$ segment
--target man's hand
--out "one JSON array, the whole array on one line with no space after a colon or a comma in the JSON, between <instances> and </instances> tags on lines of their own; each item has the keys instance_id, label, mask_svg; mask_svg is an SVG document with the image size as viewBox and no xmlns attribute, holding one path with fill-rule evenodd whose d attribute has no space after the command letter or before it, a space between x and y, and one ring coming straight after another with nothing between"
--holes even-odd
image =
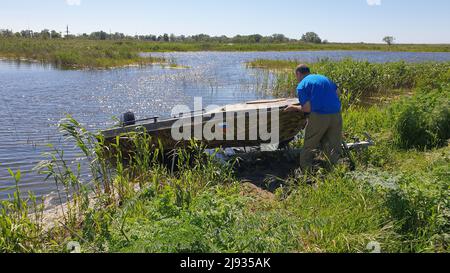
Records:
<instances>
[{"instance_id":1,"label":"man's hand","mask_svg":"<svg viewBox=\"0 0 450 273\"><path fill-rule=\"evenodd\" d=\"M301 112L303 111L302 106L291 105L287 107L284 111L285 112Z\"/></svg>"}]
</instances>

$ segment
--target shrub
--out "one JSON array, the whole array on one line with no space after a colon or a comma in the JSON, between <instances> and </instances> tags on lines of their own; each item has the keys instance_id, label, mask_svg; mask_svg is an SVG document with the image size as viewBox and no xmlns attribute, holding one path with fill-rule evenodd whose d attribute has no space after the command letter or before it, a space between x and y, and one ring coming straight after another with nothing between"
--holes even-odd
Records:
<instances>
[{"instance_id":1,"label":"shrub","mask_svg":"<svg viewBox=\"0 0 450 273\"><path fill-rule=\"evenodd\" d=\"M400 148L407 149L416 148L421 149L439 147L445 145L450 137L450 129L449 90L439 90L439 89L427 93L421 92L412 99L400 104L393 108L393 116L397 115L394 127L394 132L395 142Z\"/></svg>"},{"instance_id":2,"label":"shrub","mask_svg":"<svg viewBox=\"0 0 450 273\"><path fill-rule=\"evenodd\" d=\"M424 173L403 175L398 188L394 189L387 194L387 205L393 218L398 221L397 229L397 233L405 235L405 243L409 240L412 242L407 250L412 252L423 251L448 251L450 240L449 232L450 224L450 205L449 201L450 193L449 188L450 184L448 179L440 179L438 175L430 176ZM446 169L448 174L448 161Z\"/></svg>"}]
</instances>

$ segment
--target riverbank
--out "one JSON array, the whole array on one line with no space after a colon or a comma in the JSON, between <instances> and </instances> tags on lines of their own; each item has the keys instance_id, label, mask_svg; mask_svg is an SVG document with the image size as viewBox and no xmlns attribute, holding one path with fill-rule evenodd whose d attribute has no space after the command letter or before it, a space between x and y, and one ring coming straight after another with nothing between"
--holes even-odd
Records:
<instances>
[{"instance_id":1,"label":"riverbank","mask_svg":"<svg viewBox=\"0 0 450 273\"><path fill-rule=\"evenodd\" d=\"M296 42L288 43L241 43L229 44L225 43L159 42L154 42L134 40L99 40L77 39L38 39L16 38L0 38L0 57L12 59L27 59L55 65L59 67L80 69L85 68L107 68L131 65L144 65L154 63L163 63L167 61L159 58L141 56L140 52L165 52L228 51L312 51L335 50L370 51L409 52L450 52L450 45L399 45L365 44L312 44Z\"/></svg>"},{"instance_id":2,"label":"riverbank","mask_svg":"<svg viewBox=\"0 0 450 273\"><path fill-rule=\"evenodd\" d=\"M317 44L297 42L285 43L210 43L205 42L191 43L175 42L171 43L167 42L137 42L137 46L146 52L185 52L190 51L194 52L203 51L220 51L229 52L236 51L240 52L263 51L331 51L341 50L344 51L371 51L394 52L450 52L450 45L446 44L439 45L411 44L399 44L390 46L382 44L347 43L339 43Z\"/></svg>"},{"instance_id":3,"label":"riverbank","mask_svg":"<svg viewBox=\"0 0 450 273\"><path fill-rule=\"evenodd\" d=\"M0 38L0 57L9 59L26 60L35 61L54 65L61 68L68 69L103 68L101 69L109 68L140 65L145 65L157 63L166 63L165 59L148 56L144 57L140 56L140 50L131 44L124 42L114 42L106 41L106 42L86 40L50 40L14 38Z\"/></svg>"},{"instance_id":4,"label":"riverbank","mask_svg":"<svg viewBox=\"0 0 450 273\"><path fill-rule=\"evenodd\" d=\"M56 151L40 165L40 170L59 186L58 193L62 196L68 195L70 202L64 205L62 216L50 230L43 229L42 208L18 190L10 202L2 202L0 213L0 252L66 252L68 242L79 241L82 252L364 252L369 252L367 245L379 244L382 252L448 252L450 245L450 190L450 167L449 125L450 69L437 64L422 67L423 76L409 75L415 68L394 70L388 66L379 67L381 75L397 75L392 78L393 87L414 80L408 88L408 95L370 106L361 106L357 101L367 93L356 92L374 81L371 67L364 62L329 62L324 67L333 66L340 72L339 85L356 87L347 90L347 94L356 100L348 100L344 113L346 141L367 132L375 139L376 145L367 151L350 154L357 170L351 170L345 162L331 172L321 169L312 174L302 175L293 168L284 177L274 178L265 170L259 170L268 176L265 182L279 184L270 192L243 182L232 165L224 165L203 153L203 148L197 144L180 153L177 171L172 173L170 168L160 163L161 149L148 146L148 139L135 135L130 136L137 151L127 166L122 164L124 158L118 153L111 164L97 139L71 118L61 121L60 130L77 141L78 147L89 160L93 188L87 188L78 175L79 171L60 159L61 151ZM293 62L274 75L276 82L287 77L295 67ZM383 97L390 90L371 90L371 94ZM21 177L20 172L14 172L11 177L19 186ZM284 86L292 88L294 83L287 80ZM301 140L291 145L296 148L302 145ZM279 96L290 95L280 89ZM279 164L284 160L274 158Z\"/></svg>"}]
</instances>

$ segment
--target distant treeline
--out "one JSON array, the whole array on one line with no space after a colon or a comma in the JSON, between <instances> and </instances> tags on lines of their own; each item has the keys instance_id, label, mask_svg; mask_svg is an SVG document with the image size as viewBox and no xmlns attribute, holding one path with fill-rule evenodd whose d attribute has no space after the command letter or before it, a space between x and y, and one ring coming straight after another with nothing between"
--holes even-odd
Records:
<instances>
[{"instance_id":1,"label":"distant treeline","mask_svg":"<svg viewBox=\"0 0 450 273\"><path fill-rule=\"evenodd\" d=\"M138 35L132 36L117 32L113 33L109 33L102 31L93 32L89 34L85 33L76 35L60 32L53 30L45 29L39 32L28 30L24 30L17 32L6 29L0 29L0 37L15 37L26 38L47 39L78 38L98 40L139 40L159 42L204 42L227 43L283 43L294 42L317 43L327 43L327 41L322 39L314 32L304 33L300 39L292 39L287 37L283 34L274 34L270 36L264 36L259 34L249 35L237 35L233 37L228 37L224 35L220 36L212 36L205 34L201 34L189 36L182 35L178 36L173 34L153 35Z\"/></svg>"}]
</instances>

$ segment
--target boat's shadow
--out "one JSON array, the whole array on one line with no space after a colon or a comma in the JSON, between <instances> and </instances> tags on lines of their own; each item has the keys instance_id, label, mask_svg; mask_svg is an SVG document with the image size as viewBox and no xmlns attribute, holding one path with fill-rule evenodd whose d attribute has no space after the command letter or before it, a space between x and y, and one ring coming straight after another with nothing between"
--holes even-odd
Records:
<instances>
[{"instance_id":1,"label":"boat's shadow","mask_svg":"<svg viewBox=\"0 0 450 273\"><path fill-rule=\"evenodd\" d=\"M262 189L273 193L278 189L288 184L288 180L293 177L299 169L300 163L300 150L277 150L279 151L263 152L258 152L241 155L239 160L235 167L235 172L238 179L244 183L251 183Z\"/></svg>"}]
</instances>

